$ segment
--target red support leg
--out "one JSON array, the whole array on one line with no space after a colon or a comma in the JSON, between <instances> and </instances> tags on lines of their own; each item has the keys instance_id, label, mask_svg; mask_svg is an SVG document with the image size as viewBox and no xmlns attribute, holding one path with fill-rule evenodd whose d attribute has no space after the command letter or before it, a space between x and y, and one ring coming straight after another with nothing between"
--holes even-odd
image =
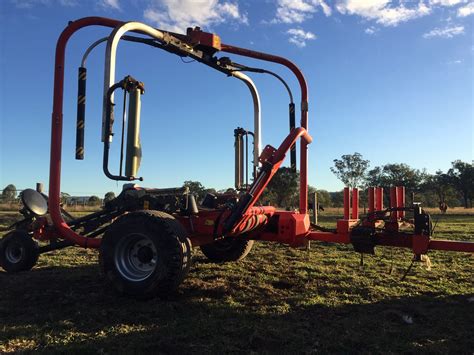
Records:
<instances>
[{"instance_id":1,"label":"red support leg","mask_svg":"<svg viewBox=\"0 0 474 355\"><path fill-rule=\"evenodd\" d=\"M377 187L376 190L376 210L380 211L383 210L383 188L381 187Z\"/></svg>"},{"instance_id":2,"label":"red support leg","mask_svg":"<svg viewBox=\"0 0 474 355\"><path fill-rule=\"evenodd\" d=\"M359 192L358 188L353 188L352 193L352 219L359 219Z\"/></svg>"},{"instance_id":3,"label":"red support leg","mask_svg":"<svg viewBox=\"0 0 474 355\"><path fill-rule=\"evenodd\" d=\"M401 208L405 207L405 187L403 186L399 186L395 189L397 189L397 207ZM405 211L398 211L398 218L404 218L405 216Z\"/></svg>"},{"instance_id":4,"label":"red support leg","mask_svg":"<svg viewBox=\"0 0 474 355\"><path fill-rule=\"evenodd\" d=\"M398 199L397 198L397 192L398 192L396 187L391 187L390 190L390 208L396 208ZM394 223L395 222L397 221L398 213L396 212L392 212L391 215L391 219Z\"/></svg>"},{"instance_id":5,"label":"red support leg","mask_svg":"<svg viewBox=\"0 0 474 355\"><path fill-rule=\"evenodd\" d=\"M347 220L349 219L350 205L350 198L349 187L345 187L344 190L344 196L343 194L344 200L344 219Z\"/></svg>"},{"instance_id":6,"label":"red support leg","mask_svg":"<svg viewBox=\"0 0 474 355\"><path fill-rule=\"evenodd\" d=\"M375 187L369 187L368 190L368 211L369 213L373 213L375 210Z\"/></svg>"}]
</instances>

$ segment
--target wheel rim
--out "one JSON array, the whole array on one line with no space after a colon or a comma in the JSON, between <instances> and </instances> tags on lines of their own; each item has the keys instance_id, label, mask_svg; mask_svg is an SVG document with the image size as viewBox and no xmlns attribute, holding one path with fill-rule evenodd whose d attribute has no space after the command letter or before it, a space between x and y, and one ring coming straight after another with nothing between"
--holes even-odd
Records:
<instances>
[{"instance_id":1,"label":"wheel rim","mask_svg":"<svg viewBox=\"0 0 474 355\"><path fill-rule=\"evenodd\" d=\"M5 256L8 262L9 262L13 264L19 263L21 261L24 254L24 248L20 245L16 243L11 243L7 245L5 252Z\"/></svg>"},{"instance_id":2,"label":"wheel rim","mask_svg":"<svg viewBox=\"0 0 474 355\"><path fill-rule=\"evenodd\" d=\"M148 236L141 234L130 234L120 240L115 250L114 259L115 265L119 273L126 279L130 281L137 282L144 280L153 274L157 266L157 251L153 242Z\"/></svg>"}]
</instances>

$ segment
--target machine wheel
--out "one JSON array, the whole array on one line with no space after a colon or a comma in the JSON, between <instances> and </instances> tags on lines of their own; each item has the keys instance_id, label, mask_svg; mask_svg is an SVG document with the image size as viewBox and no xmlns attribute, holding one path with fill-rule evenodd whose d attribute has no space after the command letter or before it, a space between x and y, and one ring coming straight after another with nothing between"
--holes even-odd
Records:
<instances>
[{"instance_id":1,"label":"machine wheel","mask_svg":"<svg viewBox=\"0 0 474 355\"><path fill-rule=\"evenodd\" d=\"M12 273L30 270L36 263L39 256L38 249L38 245L25 230L14 230L3 237L0 242L0 266L7 272Z\"/></svg>"},{"instance_id":2,"label":"machine wheel","mask_svg":"<svg viewBox=\"0 0 474 355\"><path fill-rule=\"evenodd\" d=\"M142 299L146 299L156 296L165 296L174 292L184 279L189 270L191 261L191 244L183 227L173 216L159 211L140 211L126 214L113 223L104 234L101 245L99 258L102 269L107 281L120 293Z\"/></svg>"},{"instance_id":3,"label":"machine wheel","mask_svg":"<svg viewBox=\"0 0 474 355\"><path fill-rule=\"evenodd\" d=\"M225 262L236 261L244 259L248 254L253 247L254 241L240 238L226 238L213 242L213 243L200 246L200 248L204 255L210 260L214 262Z\"/></svg>"}]
</instances>

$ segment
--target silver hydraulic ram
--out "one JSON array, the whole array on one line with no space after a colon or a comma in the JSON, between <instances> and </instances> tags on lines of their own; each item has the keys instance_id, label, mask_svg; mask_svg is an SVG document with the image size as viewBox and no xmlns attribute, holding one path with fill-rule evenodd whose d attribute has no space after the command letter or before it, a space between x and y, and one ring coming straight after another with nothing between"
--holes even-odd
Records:
<instances>
[{"instance_id":1,"label":"silver hydraulic ram","mask_svg":"<svg viewBox=\"0 0 474 355\"><path fill-rule=\"evenodd\" d=\"M138 31L144 34L146 34L160 41L165 41L165 37L167 34L152 27L138 22L129 22L117 27L113 30L108 38L107 42L105 60L104 80L103 101L102 139L103 141L106 139L111 140L112 136L105 137L105 132L106 108L109 100L107 94L109 89L115 82L115 70L117 46L122 36L129 31ZM113 92L110 100L113 106L114 100ZM110 119L113 120L113 115Z\"/></svg>"},{"instance_id":2,"label":"silver hydraulic ram","mask_svg":"<svg viewBox=\"0 0 474 355\"><path fill-rule=\"evenodd\" d=\"M253 133L246 131L242 133L242 129L235 130L235 186L239 191L244 185L244 171L248 168L248 164L244 150L249 148L244 148L243 135L245 135L247 141L249 132L253 137L253 177L255 180L259 164L259 157L261 153L261 117L260 100L257 88L251 78L239 71L233 71L232 75L244 82L249 89L253 100L254 116L254 129ZM247 177L245 185L248 185L248 172Z\"/></svg>"},{"instance_id":3,"label":"silver hydraulic ram","mask_svg":"<svg viewBox=\"0 0 474 355\"><path fill-rule=\"evenodd\" d=\"M116 54L118 43L123 36L129 31L139 31L162 43L174 46L186 54L199 57L199 51L182 42L168 33L161 31L139 22L128 22L114 29L107 40L104 77L104 101L102 139L105 143L105 140L111 141L112 137L110 130L106 138L105 133L106 131L105 126L106 116L109 116L109 124L113 123L113 110L114 100L113 91L109 97L108 95L109 88L114 85L115 79L115 72ZM260 101L258 92L252 80L246 75L240 72L234 71L230 74L239 79L245 83L249 89L253 98L254 112L254 140L253 161L254 171L256 171L259 165L258 159L261 152L261 132ZM127 162L132 162L128 159L129 153L133 153L127 147ZM90 47L93 47L103 40L99 40ZM226 69L224 72L230 73ZM112 110L107 111L107 107Z\"/></svg>"}]
</instances>

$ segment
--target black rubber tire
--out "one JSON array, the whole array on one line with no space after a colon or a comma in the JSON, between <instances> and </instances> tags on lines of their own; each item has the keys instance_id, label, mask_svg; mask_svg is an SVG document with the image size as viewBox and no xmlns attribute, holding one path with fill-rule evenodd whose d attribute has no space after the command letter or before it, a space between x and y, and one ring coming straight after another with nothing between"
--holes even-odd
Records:
<instances>
[{"instance_id":1,"label":"black rubber tire","mask_svg":"<svg viewBox=\"0 0 474 355\"><path fill-rule=\"evenodd\" d=\"M212 243L200 246L200 248L204 255L210 260L214 262L227 262L238 261L244 259L249 253L253 247L254 241L241 238L227 238L216 241Z\"/></svg>"},{"instance_id":2,"label":"black rubber tire","mask_svg":"<svg viewBox=\"0 0 474 355\"><path fill-rule=\"evenodd\" d=\"M122 216L109 227L103 236L99 256L99 261L107 283L120 293L140 299L147 299L157 296L165 297L176 292L177 288L183 281L189 270L191 262L191 243L183 226L172 216L163 212L155 211L137 211ZM143 280L131 280L124 276L123 266L117 264L122 258L115 256L120 252L118 248L125 243L132 238L137 235L144 236L152 242L156 258L155 264Z\"/></svg>"},{"instance_id":3,"label":"black rubber tire","mask_svg":"<svg viewBox=\"0 0 474 355\"><path fill-rule=\"evenodd\" d=\"M27 232L23 230L14 230L5 235L0 241L0 265L7 273L13 273L30 270L37 263L39 255L37 242L33 240Z\"/></svg>"}]
</instances>

